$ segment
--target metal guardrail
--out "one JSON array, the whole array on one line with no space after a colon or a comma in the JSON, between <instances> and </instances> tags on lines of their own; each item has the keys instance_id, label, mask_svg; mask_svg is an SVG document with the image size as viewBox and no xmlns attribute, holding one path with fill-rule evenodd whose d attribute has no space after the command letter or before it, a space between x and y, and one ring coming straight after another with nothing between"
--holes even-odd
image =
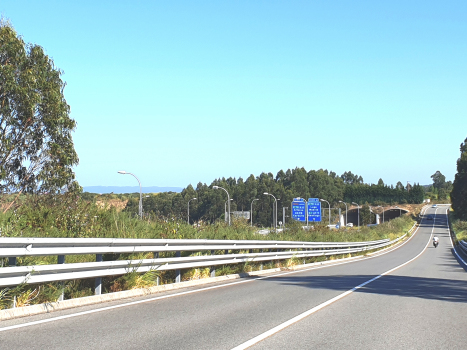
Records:
<instances>
[{"instance_id":1,"label":"metal guardrail","mask_svg":"<svg viewBox=\"0 0 467 350\"><path fill-rule=\"evenodd\" d=\"M304 249L327 248L358 247L381 243L388 240L383 240L368 242L307 242L285 241L247 240L217 240L195 239L117 239L75 238L0 238L0 257L39 256L62 255L101 254L113 254L147 252L201 251L208 250L233 250L256 249Z\"/></svg>"},{"instance_id":2,"label":"metal guardrail","mask_svg":"<svg viewBox=\"0 0 467 350\"><path fill-rule=\"evenodd\" d=\"M459 242L458 248L459 247L461 249L463 253L467 255L467 242L466 242L462 240L457 242Z\"/></svg>"},{"instance_id":3,"label":"metal guardrail","mask_svg":"<svg viewBox=\"0 0 467 350\"><path fill-rule=\"evenodd\" d=\"M176 270L176 282L180 282L180 270L194 268L211 267L211 276L215 274L215 266L251 262L259 262L289 259L293 257L301 258L347 254L383 248L402 239L405 235L391 241L387 239L367 242L307 242L248 240L206 240L186 239L182 240L168 239L101 239L85 238L81 239L69 238L0 238L0 257L8 257L11 265L16 265L16 257L35 256L57 256L59 264L22 266L13 266L0 268L0 286L12 286L24 283L33 284L77 279L96 278L95 294L101 294L101 277L127 274L129 271L146 272L152 270L161 271ZM102 261L102 254L138 253L136 252L154 252L155 259ZM65 264L65 255L96 254L96 262L77 263ZM175 252L174 257L158 257L161 252ZM183 252L191 253L196 252L197 255L181 256ZM225 254L214 254L221 251ZM410 231L414 230L415 224Z\"/></svg>"}]
</instances>

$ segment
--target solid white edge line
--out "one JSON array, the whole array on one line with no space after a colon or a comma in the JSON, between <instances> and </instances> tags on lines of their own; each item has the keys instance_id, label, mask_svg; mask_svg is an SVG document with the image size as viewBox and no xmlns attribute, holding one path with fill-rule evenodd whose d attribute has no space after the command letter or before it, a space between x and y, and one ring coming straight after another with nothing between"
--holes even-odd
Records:
<instances>
[{"instance_id":1,"label":"solid white edge line","mask_svg":"<svg viewBox=\"0 0 467 350\"><path fill-rule=\"evenodd\" d=\"M366 285L386 275L391 273L400 268L410 263L416 259L423 254L429 245L432 238L435 223L436 219L436 208L435 215L435 219L433 223L432 230L431 234L426 246L424 248L418 255L402 264L395 267L371 279L366 281L359 285L321 304L316 306L273 328L231 349L232 350L243 350L248 348L276 333L301 320L322 309L336 301L341 299Z\"/></svg>"},{"instance_id":2,"label":"solid white edge line","mask_svg":"<svg viewBox=\"0 0 467 350\"><path fill-rule=\"evenodd\" d=\"M381 253L355 260L326 265L312 267L310 268L287 272L240 281L215 286L207 287L200 289L171 294L132 302L85 311L72 314L54 317L47 319L29 322L27 323L14 325L0 328L0 332L46 323L90 314L119 308L164 299L215 289L264 279L278 277L290 274L298 273L345 264L371 259L391 252L403 246L415 236L419 228L418 226L416 229L406 241L401 244Z\"/></svg>"}]
</instances>

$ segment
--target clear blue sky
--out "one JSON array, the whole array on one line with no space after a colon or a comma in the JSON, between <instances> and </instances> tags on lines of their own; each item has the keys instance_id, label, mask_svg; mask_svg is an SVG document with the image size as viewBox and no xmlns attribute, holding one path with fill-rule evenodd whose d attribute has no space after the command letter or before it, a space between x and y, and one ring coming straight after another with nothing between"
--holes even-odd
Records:
<instances>
[{"instance_id":1,"label":"clear blue sky","mask_svg":"<svg viewBox=\"0 0 467 350\"><path fill-rule=\"evenodd\" d=\"M136 173L144 186L185 186L224 177L243 177L290 168L327 169L339 174L348 171L361 175L367 183L376 183L380 177L388 184L415 182L429 184L433 173L438 169L451 181L454 177L460 144L467 136L467 1L139 1L40 1L0 0L0 13L7 17L25 41L40 44L64 72L65 96L71 107L71 117L79 123L73 139L81 162L75 169L80 185L137 185L134 178L117 174L118 169Z\"/></svg>"}]
</instances>

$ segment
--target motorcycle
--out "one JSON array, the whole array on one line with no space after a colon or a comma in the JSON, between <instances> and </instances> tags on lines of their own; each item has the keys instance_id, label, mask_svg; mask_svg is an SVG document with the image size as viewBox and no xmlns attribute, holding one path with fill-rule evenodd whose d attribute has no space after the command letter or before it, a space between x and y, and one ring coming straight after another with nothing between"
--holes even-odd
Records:
<instances>
[{"instance_id":1,"label":"motorcycle","mask_svg":"<svg viewBox=\"0 0 467 350\"><path fill-rule=\"evenodd\" d=\"M433 244L436 249L439 243L438 241L433 241Z\"/></svg>"}]
</instances>

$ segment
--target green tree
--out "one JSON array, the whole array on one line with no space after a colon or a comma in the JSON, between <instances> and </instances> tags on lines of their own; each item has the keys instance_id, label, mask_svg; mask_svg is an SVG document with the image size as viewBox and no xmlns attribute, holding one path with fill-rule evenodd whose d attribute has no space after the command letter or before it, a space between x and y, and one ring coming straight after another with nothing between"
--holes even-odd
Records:
<instances>
[{"instance_id":1,"label":"green tree","mask_svg":"<svg viewBox=\"0 0 467 350\"><path fill-rule=\"evenodd\" d=\"M365 203L360 210L360 220L361 225L365 225L372 224L376 222L376 217L374 213L372 212L368 203Z\"/></svg>"},{"instance_id":2,"label":"green tree","mask_svg":"<svg viewBox=\"0 0 467 350\"><path fill-rule=\"evenodd\" d=\"M69 117L70 109L63 95L65 84L61 79L62 71L56 68L52 59L46 55L42 47L34 44L26 44L9 23L3 20L0 23L0 192L58 192L62 190L81 191L71 167L78 165L78 157L75 151L71 135L76 126L75 121Z\"/></svg>"},{"instance_id":3,"label":"green tree","mask_svg":"<svg viewBox=\"0 0 467 350\"><path fill-rule=\"evenodd\" d=\"M451 196L452 207L457 217L463 220L467 220L467 137L460 147L461 154L457 162L457 171L450 196Z\"/></svg>"},{"instance_id":4,"label":"green tree","mask_svg":"<svg viewBox=\"0 0 467 350\"><path fill-rule=\"evenodd\" d=\"M344 172L341 176L341 177L345 184L351 185L356 184L363 184L363 179L362 177L352 173L351 171L347 172Z\"/></svg>"},{"instance_id":5,"label":"green tree","mask_svg":"<svg viewBox=\"0 0 467 350\"><path fill-rule=\"evenodd\" d=\"M438 200L446 200L447 198L447 193L445 189L444 188L440 188L438 191Z\"/></svg>"},{"instance_id":6,"label":"green tree","mask_svg":"<svg viewBox=\"0 0 467 350\"><path fill-rule=\"evenodd\" d=\"M431 177L433 180L433 187L439 190L445 186L446 179L444 175L438 170Z\"/></svg>"}]
</instances>

